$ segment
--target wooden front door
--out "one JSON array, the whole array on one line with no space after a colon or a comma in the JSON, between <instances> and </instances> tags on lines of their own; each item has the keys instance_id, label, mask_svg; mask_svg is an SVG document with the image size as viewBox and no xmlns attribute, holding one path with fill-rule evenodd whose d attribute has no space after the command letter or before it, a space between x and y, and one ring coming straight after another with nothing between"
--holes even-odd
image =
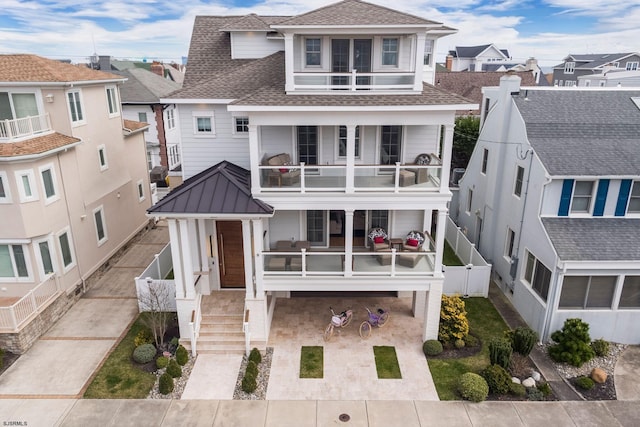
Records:
<instances>
[{"instance_id":1,"label":"wooden front door","mask_svg":"<svg viewBox=\"0 0 640 427\"><path fill-rule=\"evenodd\" d=\"M221 288L241 288L245 287L245 278L243 246L242 225L241 221L217 221L217 239L219 258L219 262L220 280Z\"/></svg>"}]
</instances>

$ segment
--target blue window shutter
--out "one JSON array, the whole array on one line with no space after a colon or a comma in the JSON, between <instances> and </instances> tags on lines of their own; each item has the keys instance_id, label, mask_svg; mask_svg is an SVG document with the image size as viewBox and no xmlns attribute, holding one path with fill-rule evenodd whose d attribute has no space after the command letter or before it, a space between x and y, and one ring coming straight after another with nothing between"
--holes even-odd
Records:
<instances>
[{"instance_id":1,"label":"blue window shutter","mask_svg":"<svg viewBox=\"0 0 640 427\"><path fill-rule=\"evenodd\" d=\"M572 179L565 179L563 183L559 209L558 216L568 216L571 199L574 180Z\"/></svg>"},{"instance_id":2,"label":"blue window shutter","mask_svg":"<svg viewBox=\"0 0 640 427\"><path fill-rule=\"evenodd\" d=\"M620 188L615 212L615 216L625 216L627 204L630 192L632 180L621 180Z\"/></svg>"},{"instance_id":3,"label":"blue window shutter","mask_svg":"<svg viewBox=\"0 0 640 427\"><path fill-rule=\"evenodd\" d=\"M593 216L603 216L608 190L610 179L600 179L599 182L596 195L594 211L593 212Z\"/></svg>"}]
</instances>

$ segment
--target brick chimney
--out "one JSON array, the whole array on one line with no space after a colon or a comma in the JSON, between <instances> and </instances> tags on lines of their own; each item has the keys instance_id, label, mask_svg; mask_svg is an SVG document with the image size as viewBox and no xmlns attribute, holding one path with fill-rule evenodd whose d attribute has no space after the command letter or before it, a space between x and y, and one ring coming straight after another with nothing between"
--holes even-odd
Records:
<instances>
[{"instance_id":1,"label":"brick chimney","mask_svg":"<svg viewBox=\"0 0 640 427\"><path fill-rule=\"evenodd\" d=\"M164 67L162 63L155 61L153 61L152 65L151 63L150 71L162 77L164 77Z\"/></svg>"},{"instance_id":2,"label":"brick chimney","mask_svg":"<svg viewBox=\"0 0 640 427\"><path fill-rule=\"evenodd\" d=\"M446 61L445 65L448 71L452 71L452 68L453 56L449 54L449 55L446 56Z\"/></svg>"}]
</instances>

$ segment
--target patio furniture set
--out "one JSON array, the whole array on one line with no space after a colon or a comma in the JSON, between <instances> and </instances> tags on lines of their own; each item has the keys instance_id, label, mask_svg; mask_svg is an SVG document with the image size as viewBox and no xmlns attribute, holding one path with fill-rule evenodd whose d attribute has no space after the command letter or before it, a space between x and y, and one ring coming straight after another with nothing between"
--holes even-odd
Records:
<instances>
[{"instance_id":1,"label":"patio furniture set","mask_svg":"<svg viewBox=\"0 0 640 427\"><path fill-rule=\"evenodd\" d=\"M410 231L404 239L396 238L389 238L385 230L381 228L372 228L369 233L368 236L372 243L371 247L373 251L378 253L377 260L380 265L390 265L392 257L391 253L393 248L397 250L396 258L396 262L400 265L411 268L415 267L422 257L412 253L423 252L423 245L426 240L425 233L418 231Z\"/></svg>"},{"instance_id":2,"label":"patio furniture set","mask_svg":"<svg viewBox=\"0 0 640 427\"><path fill-rule=\"evenodd\" d=\"M294 271L302 271L302 260L301 256L294 256L290 255L288 256L271 256L267 262L267 271L283 271L287 270ZM281 240L276 242L275 251L282 252L301 252L303 248L307 251L310 249L310 241L297 241Z\"/></svg>"}]
</instances>

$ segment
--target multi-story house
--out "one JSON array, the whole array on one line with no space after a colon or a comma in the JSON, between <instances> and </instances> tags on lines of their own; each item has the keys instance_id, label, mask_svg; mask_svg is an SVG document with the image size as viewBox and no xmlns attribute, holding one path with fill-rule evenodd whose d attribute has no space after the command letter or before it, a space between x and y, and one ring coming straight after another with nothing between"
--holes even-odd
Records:
<instances>
[{"instance_id":1,"label":"multi-story house","mask_svg":"<svg viewBox=\"0 0 640 427\"><path fill-rule=\"evenodd\" d=\"M0 219L0 296L3 302L0 312L1 346L20 353L38 337L39 327L43 332L83 289L85 279L100 267L126 242L149 223L145 211L150 205L148 174L146 165L143 132L147 125L122 119L119 90L124 78L120 76L30 55L0 55ZM55 305L55 313L47 313L44 308Z\"/></svg>"},{"instance_id":2,"label":"multi-story house","mask_svg":"<svg viewBox=\"0 0 640 427\"><path fill-rule=\"evenodd\" d=\"M610 70L614 70L619 69L627 71L635 71L639 69L640 59L640 53L634 52L628 53L585 54L571 54L564 58L563 62L553 67L553 76L552 80L554 86L574 86L578 85L578 77L595 74L603 74Z\"/></svg>"},{"instance_id":3,"label":"multi-story house","mask_svg":"<svg viewBox=\"0 0 640 427\"><path fill-rule=\"evenodd\" d=\"M498 49L494 44L476 46L456 46L454 50L450 50L446 58L446 68L450 71L458 72L463 71L479 72L484 71L499 71L497 68L502 65L507 64L511 62L511 57L507 49Z\"/></svg>"},{"instance_id":4,"label":"multi-story house","mask_svg":"<svg viewBox=\"0 0 640 427\"><path fill-rule=\"evenodd\" d=\"M433 72L424 84L425 71L433 68L433 58L429 54L439 37L456 31L432 21L357 0L347 0L296 16L198 16L195 21L183 89L161 101L176 104L175 118L181 131L184 183L149 210L151 215L168 218L181 337L189 338L192 319L195 333L202 310L215 310L217 290L242 289L237 294L248 311L252 346L267 340L276 299L298 292L321 291L339 293L349 291L387 291L413 297L414 315L424 319L423 337L437 337L443 277L442 262L447 205L451 197L448 185L455 110L478 108L471 101L433 86Z\"/></svg>"},{"instance_id":5,"label":"multi-story house","mask_svg":"<svg viewBox=\"0 0 640 427\"><path fill-rule=\"evenodd\" d=\"M614 69L604 73L579 76L578 79L578 86L588 87L592 86L601 87L640 87L640 70L628 71L621 69Z\"/></svg>"},{"instance_id":6,"label":"multi-story house","mask_svg":"<svg viewBox=\"0 0 640 427\"><path fill-rule=\"evenodd\" d=\"M590 325L591 336L623 343L639 343L640 331L636 326L640 318L640 158L640 90L620 88L521 88L518 76L504 76L499 88L485 88L480 135L467 170L460 182L460 204L457 221L486 258L492 262L495 280L530 326L545 340L569 318L581 318Z\"/></svg>"}]
</instances>

